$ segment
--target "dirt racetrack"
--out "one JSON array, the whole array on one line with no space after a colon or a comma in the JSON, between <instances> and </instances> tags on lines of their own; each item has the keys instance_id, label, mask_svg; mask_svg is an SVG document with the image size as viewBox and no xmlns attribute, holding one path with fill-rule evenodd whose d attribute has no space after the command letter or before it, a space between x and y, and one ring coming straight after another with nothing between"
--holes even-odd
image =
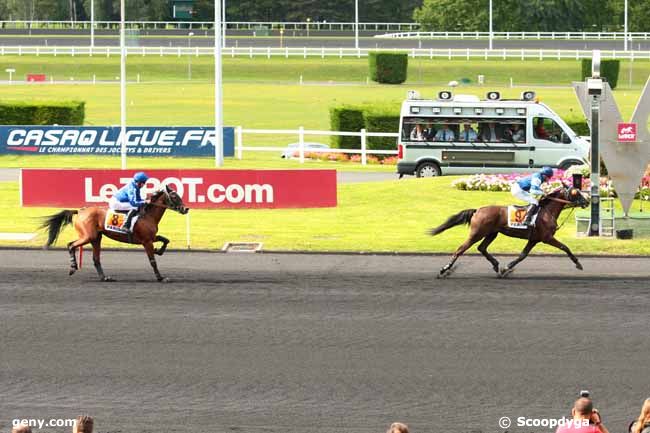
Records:
<instances>
[{"instance_id":1,"label":"dirt racetrack","mask_svg":"<svg viewBox=\"0 0 650 433\"><path fill-rule=\"evenodd\" d=\"M139 252L105 252L104 268L118 283L98 283L88 256L83 270L69 278L65 251L0 251L0 432L9 431L13 418L73 418L83 412L94 416L96 432L384 432L391 421L402 420L415 432L501 432L498 419L509 416L514 424L508 431L546 433L548 428L517 427L517 418L558 418L567 415L580 389L590 389L611 433L623 433L649 393L650 258L583 258L584 272L577 271L566 257L531 257L507 280L497 280L482 257L464 257L456 273L446 281L433 278L447 257L413 256L169 253L159 259L161 271L175 282L156 284L145 256ZM34 432L70 432L70 428L45 428Z\"/></svg>"}]
</instances>

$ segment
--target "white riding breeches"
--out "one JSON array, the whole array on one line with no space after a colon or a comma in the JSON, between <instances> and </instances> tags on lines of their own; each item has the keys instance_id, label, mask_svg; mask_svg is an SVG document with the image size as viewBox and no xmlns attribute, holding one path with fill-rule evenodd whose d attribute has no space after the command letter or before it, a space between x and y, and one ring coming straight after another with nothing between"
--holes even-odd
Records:
<instances>
[{"instance_id":1,"label":"white riding breeches","mask_svg":"<svg viewBox=\"0 0 650 433\"><path fill-rule=\"evenodd\" d=\"M127 211L132 210L137 208L133 206L128 202L122 202L118 201L115 197L112 197L109 201L108 205L110 209L120 211Z\"/></svg>"},{"instance_id":2,"label":"white riding breeches","mask_svg":"<svg viewBox=\"0 0 650 433\"><path fill-rule=\"evenodd\" d=\"M517 198L530 204L538 205L539 203L537 199L532 196L529 192L525 191L520 187L518 183L515 182L511 187L511 192L513 196Z\"/></svg>"}]
</instances>

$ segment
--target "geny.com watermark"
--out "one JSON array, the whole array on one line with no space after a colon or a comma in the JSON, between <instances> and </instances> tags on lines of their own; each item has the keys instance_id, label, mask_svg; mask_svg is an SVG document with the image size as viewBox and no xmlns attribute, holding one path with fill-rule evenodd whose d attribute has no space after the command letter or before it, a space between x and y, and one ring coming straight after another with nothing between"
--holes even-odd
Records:
<instances>
[{"instance_id":1,"label":"geny.com watermark","mask_svg":"<svg viewBox=\"0 0 650 433\"><path fill-rule=\"evenodd\" d=\"M75 423L75 419L62 419L16 419L12 420L12 427L26 426L40 429L44 428L59 427L73 427Z\"/></svg>"},{"instance_id":2,"label":"geny.com watermark","mask_svg":"<svg viewBox=\"0 0 650 433\"><path fill-rule=\"evenodd\" d=\"M585 427L589 426L589 419L574 420L565 417L561 418L529 418L521 416L515 419L516 423L516 427L542 427L550 429L554 429L560 426L575 427ZM498 424L501 429L509 429L512 425L512 418L504 416L499 419Z\"/></svg>"}]
</instances>

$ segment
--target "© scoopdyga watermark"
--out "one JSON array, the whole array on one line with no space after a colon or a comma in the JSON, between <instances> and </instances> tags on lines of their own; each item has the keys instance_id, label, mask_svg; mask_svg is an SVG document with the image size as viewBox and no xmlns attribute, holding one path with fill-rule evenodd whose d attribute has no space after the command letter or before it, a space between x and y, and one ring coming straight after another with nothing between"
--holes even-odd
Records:
<instances>
[{"instance_id":1,"label":"\u00a9 scoopdyga watermark","mask_svg":"<svg viewBox=\"0 0 650 433\"><path fill-rule=\"evenodd\" d=\"M75 424L75 419L64 419L61 418L57 419L16 419L12 420L12 427L26 426L39 429L45 428L58 427L73 427Z\"/></svg>"},{"instance_id":2,"label":"\u00a9 scoopdyga watermark","mask_svg":"<svg viewBox=\"0 0 650 433\"><path fill-rule=\"evenodd\" d=\"M550 429L554 429L560 426L575 427L584 427L589 426L589 419L570 419L565 417L561 418L538 418L516 417L516 427L541 427ZM512 421L510 417L504 416L499 419L498 422L499 427L503 429L509 429L512 425Z\"/></svg>"}]
</instances>

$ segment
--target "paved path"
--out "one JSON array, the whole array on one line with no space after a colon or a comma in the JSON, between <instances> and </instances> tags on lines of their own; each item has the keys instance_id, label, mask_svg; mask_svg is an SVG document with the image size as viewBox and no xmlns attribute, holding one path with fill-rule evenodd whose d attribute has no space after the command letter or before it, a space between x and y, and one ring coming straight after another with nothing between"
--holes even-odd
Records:
<instances>
[{"instance_id":1,"label":"paved path","mask_svg":"<svg viewBox=\"0 0 650 433\"><path fill-rule=\"evenodd\" d=\"M590 389L611 432L624 432L650 388L648 330L650 326L650 259L582 259L586 270L579 273L565 257L532 257L508 280L495 279L483 257L464 257L456 274L445 281L433 277L446 258L426 256L387 256L171 253L158 260L162 271L178 282L155 284L145 256L139 252L105 252L104 267L119 283L98 284L91 266L68 278L65 251L0 251L0 431L6 431L13 418L71 418L83 412L94 415L96 431L330 433L334 431L373 433L384 431L391 421L404 420L416 432L502 432L497 423L502 416L540 418L566 416L579 389ZM514 427L509 432L553 432L548 429Z\"/></svg>"}]
</instances>

